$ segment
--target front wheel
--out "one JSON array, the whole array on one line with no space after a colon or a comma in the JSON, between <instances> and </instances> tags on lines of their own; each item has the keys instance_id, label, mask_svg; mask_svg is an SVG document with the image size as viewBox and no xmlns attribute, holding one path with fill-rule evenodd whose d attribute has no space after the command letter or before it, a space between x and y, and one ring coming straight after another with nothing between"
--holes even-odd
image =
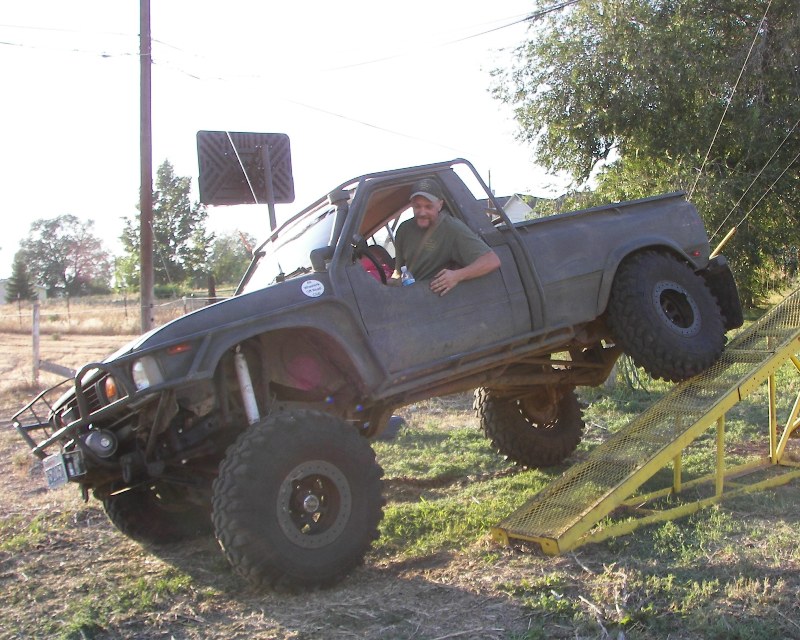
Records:
<instances>
[{"instance_id":1,"label":"front wheel","mask_svg":"<svg viewBox=\"0 0 800 640\"><path fill-rule=\"evenodd\" d=\"M580 442L584 424L578 400L573 389L569 388L544 387L522 397L503 396L489 389L483 388L476 389L473 406L484 433L496 450L510 460L520 465L533 468L558 465L574 452Z\"/></svg>"},{"instance_id":2,"label":"front wheel","mask_svg":"<svg viewBox=\"0 0 800 640\"><path fill-rule=\"evenodd\" d=\"M291 590L328 586L340 580L362 561L371 544L378 536L378 525L382 517L382 471L368 442L350 425L332 415L310 410L277 414L249 428L229 450L220 467L213 494L213 519L217 537L225 555L237 573L256 586Z\"/></svg>"},{"instance_id":3,"label":"front wheel","mask_svg":"<svg viewBox=\"0 0 800 640\"><path fill-rule=\"evenodd\" d=\"M653 377L671 381L680 381L699 374L716 362L724 348L725 332L722 314L716 300L701 276L695 273L688 264L668 254L648 250L628 258L620 267L615 277L608 306L608 322L614 339L633 360Z\"/></svg>"},{"instance_id":4,"label":"front wheel","mask_svg":"<svg viewBox=\"0 0 800 640\"><path fill-rule=\"evenodd\" d=\"M111 521L123 534L142 543L156 545L172 543L209 534L212 530L210 514L208 507L195 504L187 501L167 485L155 483L138 487L116 494L110 495L102 499L104 510Z\"/></svg>"}]
</instances>

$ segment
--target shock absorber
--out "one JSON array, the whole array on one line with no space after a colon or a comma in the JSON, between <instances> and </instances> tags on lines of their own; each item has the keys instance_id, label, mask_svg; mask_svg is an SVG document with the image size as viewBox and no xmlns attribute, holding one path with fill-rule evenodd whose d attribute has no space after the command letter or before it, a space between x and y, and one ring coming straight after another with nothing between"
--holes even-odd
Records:
<instances>
[{"instance_id":1,"label":"shock absorber","mask_svg":"<svg viewBox=\"0 0 800 640\"><path fill-rule=\"evenodd\" d=\"M234 356L234 363L243 403L247 419L249 424L253 424L259 421L260 417L257 401L248 365L244 354L241 349L241 346L237 346Z\"/></svg>"}]
</instances>

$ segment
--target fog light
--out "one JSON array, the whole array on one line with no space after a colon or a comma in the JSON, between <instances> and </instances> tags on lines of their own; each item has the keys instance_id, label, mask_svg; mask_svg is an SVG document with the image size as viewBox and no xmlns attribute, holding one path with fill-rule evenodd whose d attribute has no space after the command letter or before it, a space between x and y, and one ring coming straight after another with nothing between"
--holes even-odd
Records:
<instances>
[{"instance_id":1,"label":"fog light","mask_svg":"<svg viewBox=\"0 0 800 640\"><path fill-rule=\"evenodd\" d=\"M105 379L103 383L103 389L106 400L110 403L114 402L120 398L119 391L116 381L113 377L109 375Z\"/></svg>"},{"instance_id":2,"label":"fog light","mask_svg":"<svg viewBox=\"0 0 800 640\"><path fill-rule=\"evenodd\" d=\"M85 441L86 446L97 455L102 458L107 458L112 456L117 450L117 440L114 434L108 431L101 430L92 431L86 436Z\"/></svg>"}]
</instances>

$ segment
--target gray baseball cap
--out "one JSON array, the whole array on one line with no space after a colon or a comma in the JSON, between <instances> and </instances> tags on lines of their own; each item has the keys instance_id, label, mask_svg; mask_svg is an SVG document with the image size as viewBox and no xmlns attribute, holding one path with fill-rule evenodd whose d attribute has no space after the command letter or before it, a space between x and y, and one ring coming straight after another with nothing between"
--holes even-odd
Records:
<instances>
[{"instance_id":1,"label":"gray baseball cap","mask_svg":"<svg viewBox=\"0 0 800 640\"><path fill-rule=\"evenodd\" d=\"M421 196L432 202L444 199L439 185L435 180L428 178L417 181L412 187L412 192L408 200L412 199L416 196Z\"/></svg>"}]
</instances>

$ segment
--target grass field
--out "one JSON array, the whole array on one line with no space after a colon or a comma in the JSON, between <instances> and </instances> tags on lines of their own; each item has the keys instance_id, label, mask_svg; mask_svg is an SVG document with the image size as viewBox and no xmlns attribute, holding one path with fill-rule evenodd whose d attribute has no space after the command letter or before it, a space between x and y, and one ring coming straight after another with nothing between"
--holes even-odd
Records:
<instances>
[{"instance_id":1,"label":"grass field","mask_svg":"<svg viewBox=\"0 0 800 640\"><path fill-rule=\"evenodd\" d=\"M590 638L753 639L800 638L800 487L797 483L725 502L686 518L640 529L633 533L551 559L533 545L498 546L487 536L490 528L566 469L521 470L495 454L481 434L467 394L426 401L401 410L407 424L394 440L374 444L385 473L386 508L380 536L362 567L333 589L298 595L263 593L248 588L230 571L213 538L151 550L132 542L113 529L96 500L84 504L74 486L47 492L40 470L9 425L10 415L32 395L29 338L23 333L2 334L0 397L0 452L7 465L0 489L0 638L268 638L281 639L352 638L532 640L542 638ZM582 444L569 463L581 458L669 389L626 370L614 389L579 389L587 425ZM127 337L56 332L42 337L42 357L73 368L116 349ZM766 436L766 393L758 392L728 415L729 440L745 451ZM800 387L789 369L778 374L786 393L778 399L785 415ZM699 449L688 454L684 463L689 474L707 465L707 454Z\"/></svg>"}]
</instances>

